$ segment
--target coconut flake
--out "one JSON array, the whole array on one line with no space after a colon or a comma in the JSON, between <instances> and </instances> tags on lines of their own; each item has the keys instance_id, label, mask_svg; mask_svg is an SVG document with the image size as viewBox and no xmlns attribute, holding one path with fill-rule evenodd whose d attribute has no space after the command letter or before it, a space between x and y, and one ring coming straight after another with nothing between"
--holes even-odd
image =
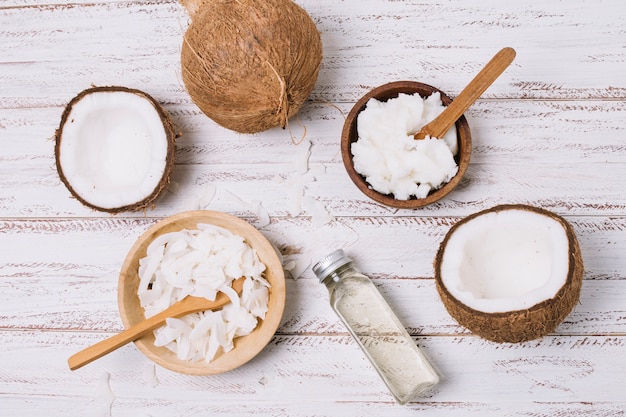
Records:
<instances>
[{"instance_id":1,"label":"coconut flake","mask_svg":"<svg viewBox=\"0 0 626 417\"><path fill-rule=\"evenodd\" d=\"M270 224L270 218L269 214L267 210L263 205L261 201L256 200L251 203L258 218L258 222L257 226L261 228L266 226Z\"/></svg>"},{"instance_id":2,"label":"coconut flake","mask_svg":"<svg viewBox=\"0 0 626 417\"><path fill-rule=\"evenodd\" d=\"M147 256L140 260L138 297L147 317L151 317L188 295L203 297L214 300L218 292L224 292L232 302L219 311L209 311L190 314L179 319L168 319L165 325L154 331L156 346L164 346L175 353L180 359L193 361L201 359L211 361L221 349L225 353L233 348L233 338L251 333L257 325L258 319L263 319L268 308L270 283L262 277L265 267L258 257L255 250L245 243L244 238L218 226L198 223L196 230L183 230L160 235L147 247ZM245 276L241 297L232 289L232 281Z\"/></svg>"},{"instance_id":3,"label":"coconut flake","mask_svg":"<svg viewBox=\"0 0 626 417\"><path fill-rule=\"evenodd\" d=\"M294 280L298 279L311 265L312 259L309 257L298 256L296 259L290 259L284 263L284 269L288 271Z\"/></svg>"},{"instance_id":4,"label":"coconut flake","mask_svg":"<svg viewBox=\"0 0 626 417\"><path fill-rule=\"evenodd\" d=\"M107 371L99 377L98 384L96 393L95 397L98 403L100 403L103 411L102 415L109 417L113 414L111 414L112 407L116 397L111 387L110 379L111 379L110 375Z\"/></svg>"},{"instance_id":5,"label":"coconut flake","mask_svg":"<svg viewBox=\"0 0 626 417\"><path fill-rule=\"evenodd\" d=\"M226 195L230 197L233 201L241 205L246 209L251 211L255 213L257 217L257 221L255 223L258 228L264 227L270 224L270 218L269 214L267 210L263 205L262 201L258 200L254 200L251 202L247 202L237 195L227 190Z\"/></svg>"},{"instance_id":6,"label":"coconut flake","mask_svg":"<svg viewBox=\"0 0 626 417\"><path fill-rule=\"evenodd\" d=\"M297 146L296 151L294 155L293 162L293 166L296 174L303 175L307 173L309 168L309 158L311 154L311 142L308 140L306 140L298 145Z\"/></svg>"},{"instance_id":7,"label":"coconut flake","mask_svg":"<svg viewBox=\"0 0 626 417\"><path fill-rule=\"evenodd\" d=\"M190 210L203 210L208 208L214 199L216 195L217 191L217 187L213 184L206 184L201 190L200 192L192 195L187 195L183 197L183 206ZM178 193L175 187L171 191Z\"/></svg>"},{"instance_id":8,"label":"coconut flake","mask_svg":"<svg viewBox=\"0 0 626 417\"><path fill-rule=\"evenodd\" d=\"M312 197L304 196L303 203L304 207L309 213L312 217L312 222L314 227L319 227L331 222L334 218L327 210L323 204Z\"/></svg>"}]
</instances>

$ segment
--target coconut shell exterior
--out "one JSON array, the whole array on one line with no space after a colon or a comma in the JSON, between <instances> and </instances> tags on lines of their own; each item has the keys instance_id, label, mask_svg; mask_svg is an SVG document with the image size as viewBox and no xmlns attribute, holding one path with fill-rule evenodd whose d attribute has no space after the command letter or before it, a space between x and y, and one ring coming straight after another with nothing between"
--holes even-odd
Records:
<instances>
[{"instance_id":1,"label":"coconut shell exterior","mask_svg":"<svg viewBox=\"0 0 626 417\"><path fill-rule=\"evenodd\" d=\"M140 90L119 86L102 86L100 87L93 87L82 91L68 103L62 115L59 128L55 131L55 159L58 175L63 183L73 196L84 205L88 207L102 212L115 213L143 210L152 204L169 183L174 164L175 150L175 142L178 135L175 132L174 127L169 116L157 101L150 95ZM154 107L158 114L163 126L168 144L167 151L166 161L163 174L159 182L153 191L145 198L132 204L113 208L106 208L95 205L86 200L73 189L71 182L65 175L60 160L60 146L63 139L63 128L67 122L74 105L86 96L90 94L103 92L125 92L135 94L149 101Z\"/></svg>"},{"instance_id":2,"label":"coconut shell exterior","mask_svg":"<svg viewBox=\"0 0 626 417\"><path fill-rule=\"evenodd\" d=\"M321 66L322 54L321 36L307 12L291 0L230 0L194 1L182 1L191 15L192 21L185 34L181 50L182 79L191 98L201 111L221 126L240 133L255 133L279 126L285 128L289 119L297 113L314 87Z\"/></svg>"},{"instance_id":3,"label":"coconut shell exterior","mask_svg":"<svg viewBox=\"0 0 626 417\"><path fill-rule=\"evenodd\" d=\"M465 327L475 334L485 339L500 343L517 343L540 338L554 331L557 327L570 313L578 302L581 290L584 265L578 241L571 225L563 218L547 210L525 205L501 205L471 215L456 223L449 231L440 245L434 263L436 287L445 307L451 316L461 325ZM447 289L441 275L441 266L448 241L458 227L484 214L504 210L526 210L547 216L557 221L563 226L568 240L569 250L569 266L566 281L553 298L544 301L528 309L498 313L487 313L475 310L457 300Z\"/></svg>"}]
</instances>

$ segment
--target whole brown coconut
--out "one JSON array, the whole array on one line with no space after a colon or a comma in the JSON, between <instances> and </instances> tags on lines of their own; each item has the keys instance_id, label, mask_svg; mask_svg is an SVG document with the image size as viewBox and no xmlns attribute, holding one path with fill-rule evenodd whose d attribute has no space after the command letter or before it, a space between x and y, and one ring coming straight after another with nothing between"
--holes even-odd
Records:
<instances>
[{"instance_id":1,"label":"whole brown coconut","mask_svg":"<svg viewBox=\"0 0 626 417\"><path fill-rule=\"evenodd\" d=\"M307 12L290 0L182 0L192 19L184 37L181 54L182 77L188 92L194 103L209 117L222 126L240 133L256 133L278 126L285 127L289 118L296 114L314 87L320 68L322 57L322 46L319 32Z\"/></svg>"},{"instance_id":2,"label":"whole brown coconut","mask_svg":"<svg viewBox=\"0 0 626 417\"><path fill-rule=\"evenodd\" d=\"M543 209L525 205L501 205L474 214L463 219L452 227L440 245L434 264L436 287L447 310L457 322L479 336L492 341L513 343L522 342L542 337L554 331L571 311L579 300L584 266L579 245L572 226L560 216ZM517 227L511 227L511 221L517 216L523 217ZM546 276L545 281L535 276ZM493 239L499 233L501 238Z\"/></svg>"}]
</instances>

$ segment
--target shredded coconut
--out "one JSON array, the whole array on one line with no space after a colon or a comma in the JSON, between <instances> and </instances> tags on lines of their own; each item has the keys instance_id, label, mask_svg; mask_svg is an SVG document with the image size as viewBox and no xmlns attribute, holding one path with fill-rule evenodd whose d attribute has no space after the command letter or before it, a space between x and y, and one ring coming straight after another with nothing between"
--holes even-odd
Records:
<instances>
[{"instance_id":1,"label":"shredded coconut","mask_svg":"<svg viewBox=\"0 0 626 417\"><path fill-rule=\"evenodd\" d=\"M167 318L166 325L154 331L156 346L164 346L177 354L178 359L193 361L203 360L210 362L220 350L227 352L234 347L233 339L251 333L257 325L258 319L263 319L268 309L270 283L262 275L266 267L259 259L255 251L239 236L223 228L207 224L197 224L197 230L184 230L164 234L156 238L147 248L147 256L140 260L138 295L146 317L150 317L162 311L174 303L189 295L215 300L218 292L224 292L232 301L220 310L195 313L179 318ZM232 288L232 281L241 277L246 277L240 297Z\"/></svg>"}]
</instances>

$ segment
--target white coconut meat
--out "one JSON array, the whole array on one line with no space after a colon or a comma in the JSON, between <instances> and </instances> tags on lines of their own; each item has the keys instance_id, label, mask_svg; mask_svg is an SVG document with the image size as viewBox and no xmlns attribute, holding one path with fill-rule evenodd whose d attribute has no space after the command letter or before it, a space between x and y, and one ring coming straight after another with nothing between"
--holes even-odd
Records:
<instances>
[{"instance_id":1,"label":"white coconut meat","mask_svg":"<svg viewBox=\"0 0 626 417\"><path fill-rule=\"evenodd\" d=\"M166 119L153 100L136 90L94 89L94 91L81 95L68 107L69 113L64 116L63 123L57 135L57 161L64 180L72 192L87 204L93 207L108 210L135 205L156 193L167 169L168 151L171 142Z\"/></svg>"},{"instance_id":2,"label":"white coconut meat","mask_svg":"<svg viewBox=\"0 0 626 417\"><path fill-rule=\"evenodd\" d=\"M155 330L155 346L163 346L175 353L180 360L197 361L203 359L207 362L212 361L220 349L226 353L234 348L234 339L251 333L268 312L270 283L263 277L266 267L259 258L255 250L246 243L244 238L221 227L209 224L198 224L196 229L185 229L162 234L149 244L145 258L140 259L138 273L140 280L137 293L146 317L154 316L189 295L215 300L218 293L223 291L232 301L220 310L194 313L175 319L167 319L166 325ZM245 276L240 297L232 287L232 281Z\"/></svg>"},{"instance_id":3,"label":"white coconut meat","mask_svg":"<svg viewBox=\"0 0 626 417\"><path fill-rule=\"evenodd\" d=\"M567 281L569 267L569 241L563 226L555 219L533 211L521 210L492 211L479 216L459 226L449 238L441 262L440 268L442 281L452 296L470 308L487 313L493 313L524 310L555 296Z\"/></svg>"}]
</instances>

